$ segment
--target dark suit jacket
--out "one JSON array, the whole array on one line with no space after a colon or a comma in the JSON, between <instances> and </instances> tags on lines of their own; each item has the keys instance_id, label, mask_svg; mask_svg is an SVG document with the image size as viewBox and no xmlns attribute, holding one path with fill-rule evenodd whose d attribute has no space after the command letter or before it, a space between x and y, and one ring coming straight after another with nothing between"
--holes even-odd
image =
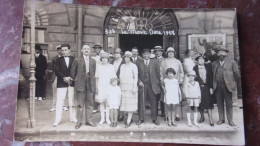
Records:
<instances>
[{"instance_id":1,"label":"dark suit jacket","mask_svg":"<svg viewBox=\"0 0 260 146\"><path fill-rule=\"evenodd\" d=\"M35 71L35 76L36 78L45 76L46 73L45 72L47 68L47 61L45 56L41 54L40 53L39 57L35 57L36 68L35 69L36 73Z\"/></svg>"},{"instance_id":2,"label":"dark suit jacket","mask_svg":"<svg viewBox=\"0 0 260 146\"><path fill-rule=\"evenodd\" d=\"M202 78L200 76L199 72L198 65L194 66L193 70L196 72L197 77L194 79L199 82L200 85L206 85L210 88L211 88L213 87L212 82L213 76L211 64L205 64L206 76L206 82L203 82Z\"/></svg>"},{"instance_id":3,"label":"dark suit jacket","mask_svg":"<svg viewBox=\"0 0 260 146\"><path fill-rule=\"evenodd\" d=\"M122 57L122 60L116 73L116 74L119 79L121 66L123 64L125 64L125 61ZM114 64L114 60L115 61L114 59L111 63L112 64Z\"/></svg>"},{"instance_id":4,"label":"dark suit jacket","mask_svg":"<svg viewBox=\"0 0 260 146\"><path fill-rule=\"evenodd\" d=\"M56 76L55 71L56 60L59 58L59 55L58 55L54 57L51 62L51 68L49 68L53 71L51 75L51 81L54 81Z\"/></svg>"},{"instance_id":5,"label":"dark suit jacket","mask_svg":"<svg viewBox=\"0 0 260 146\"><path fill-rule=\"evenodd\" d=\"M149 65L150 73L150 80L152 87L153 91L155 94L159 94L160 92L160 70L159 65L157 61L153 59L150 59ZM141 82L140 81L144 83L145 69L144 71L145 67L144 60L140 61L138 61L136 65L137 65L138 69L138 77L139 81L137 82Z\"/></svg>"},{"instance_id":6,"label":"dark suit jacket","mask_svg":"<svg viewBox=\"0 0 260 146\"><path fill-rule=\"evenodd\" d=\"M85 60L84 60L83 56L79 56L81 57L76 58L73 63L72 66L70 73L70 74L73 79L75 83L75 90L77 91L81 91L81 92L85 91L86 85L86 79L88 78L86 74ZM93 58L89 56L89 71L90 77L91 91L94 92L95 92L95 76L96 66L96 62Z\"/></svg>"},{"instance_id":7,"label":"dark suit jacket","mask_svg":"<svg viewBox=\"0 0 260 146\"><path fill-rule=\"evenodd\" d=\"M225 83L227 87L230 92L234 92L236 89L236 85L238 81L239 83L240 77L240 75L237 64L235 61L226 59L224 65L223 74ZM217 86L216 76L216 72L218 67L220 64L220 63L219 59L213 62L212 61L213 78L213 89L215 90Z\"/></svg>"},{"instance_id":8,"label":"dark suit jacket","mask_svg":"<svg viewBox=\"0 0 260 146\"><path fill-rule=\"evenodd\" d=\"M63 79L65 77L70 77L70 72L72 64L75 58L76 57L70 56L69 57L69 65L67 68L66 64L65 59L64 57L60 57L56 60L55 67L55 73L57 77L57 88L68 87L68 83L64 82ZM69 86L74 86L74 82L71 82L73 83Z\"/></svg>"},{"instance_id":9,"label":"dark suit jacket","mask_svg":"<svg viewBox=\"0 0 260 146\"><path fill-rule=\"evenodd\" d=\"M131 59L133 58L129 59L135 64L136 64L141 61L144 59L142 59L138 56L135 62Z\"/></svg>"}]
</instances>

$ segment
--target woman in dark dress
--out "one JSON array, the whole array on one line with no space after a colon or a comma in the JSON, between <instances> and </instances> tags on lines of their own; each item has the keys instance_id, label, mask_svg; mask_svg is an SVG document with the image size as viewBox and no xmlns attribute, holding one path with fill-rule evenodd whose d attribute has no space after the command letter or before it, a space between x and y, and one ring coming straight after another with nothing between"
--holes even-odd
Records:
<instances>
[{"instance_id":1,"label":"woman in dark dress","mask_svg":"<svg viewBox=\"0 0 260 146\"><path fill-rule=\"evenodd\" d=\"M201 90L201 102L199 106L199 108L201 116L200 120L197 122L201 123L204 122L204 110L207 110L208 113L210 126L214 126L214 123L212 117L213 102L213 98L211 97L212 91L213 93L212 86L213 86L212 79L212 73L211 64L206 64L204 63L208 60L207 59L203 54L199 54L199 56L194 59L199 63L192 69L196 72L197 77L194 79L198 82L199 82Z\"/></svg>"}]
</instances>

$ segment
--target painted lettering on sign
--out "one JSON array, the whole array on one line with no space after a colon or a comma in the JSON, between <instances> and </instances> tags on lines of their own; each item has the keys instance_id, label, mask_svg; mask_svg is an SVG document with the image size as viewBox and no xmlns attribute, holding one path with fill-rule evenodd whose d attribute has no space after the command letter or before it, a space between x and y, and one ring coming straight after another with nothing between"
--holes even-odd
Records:
<instances>
[{"instance_id":1,"label":"painted lettering on sign","mask_svg":"<svg viewBox=\"0 0 260 146\"><path fill-rule=\"evenodd\" d=\"M115 33L122 34L130 34L145 35L175 35L175 31L173 30L162 31L158 30L151 30L153 29L145 30L141 30L131 29L127 30L123 29L118 30L112 29L105 29L105 34L117 34Z\"/></svg>"}]
</instances>

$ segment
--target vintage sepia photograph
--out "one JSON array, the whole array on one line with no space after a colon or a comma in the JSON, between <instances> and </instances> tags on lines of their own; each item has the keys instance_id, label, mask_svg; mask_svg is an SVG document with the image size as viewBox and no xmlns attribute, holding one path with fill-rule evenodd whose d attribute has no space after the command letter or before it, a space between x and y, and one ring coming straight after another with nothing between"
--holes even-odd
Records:
<instances>
[{"instance_id":1,"label":"vintage sepia photograph","mask_svg":"<svg viewBox=\"0 0 260 146\"><path fill-rule=\"evenodd\" d=\"M26 0L24 6L22 43L15 129L14 141L87 141L173 143L226 145L245 145L240 65L236 9L180 9L117 7L82 5Z\"/></svg>"}]
</instances>

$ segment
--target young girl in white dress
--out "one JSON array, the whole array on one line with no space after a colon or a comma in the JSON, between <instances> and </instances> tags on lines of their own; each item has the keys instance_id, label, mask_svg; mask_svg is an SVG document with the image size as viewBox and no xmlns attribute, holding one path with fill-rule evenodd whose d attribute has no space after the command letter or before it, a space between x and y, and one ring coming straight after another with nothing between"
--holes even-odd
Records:
<instances>
[{"instance_id":1,"label":"young girl in white dress","mask_svg":"<svg viewBox=\"0 0 260 146\"><path fill-rule=\"evenodd\" d=\"M117 85L118 83L118 79L117 77L110 79L110 86L108 88L109 91L108 92L107 101L108 99L108 105L110 112L111 125L109 126L114 127L118 126L117 125L118 117L118 112L121 100L121 90L119 86Z\"/></svg>"},{"instance_id":2,"label":"young girl in white dress","mask_svg":"<svg viewBox=\"0 0 260 146\"><path fill-rule=\"evenodd\" d=\"M181 94L179 86L179 83L177 79L175 78L174 77L176 73L174 69L172 68L168 68L166 71L167 78L164 79L164 85L163 87L165 95L165 101L164 101L166 105L168 113L168 125L169 127L174 126L176 127L178 125L175 123L175 119L176 105L178 105L180 103L181 99Z\"/></svg>"}]
</instances>

